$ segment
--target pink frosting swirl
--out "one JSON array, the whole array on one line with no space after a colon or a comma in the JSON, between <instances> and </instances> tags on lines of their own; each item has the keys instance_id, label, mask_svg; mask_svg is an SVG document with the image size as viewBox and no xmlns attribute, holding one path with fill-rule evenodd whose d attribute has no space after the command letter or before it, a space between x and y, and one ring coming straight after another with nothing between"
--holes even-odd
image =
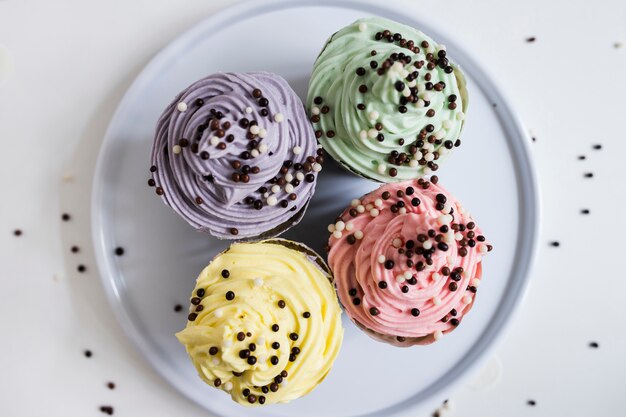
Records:
<instances>
[{"instance_id":1,"label":"pink frosting swirl","mask_svg":"<svg viewBox=\"0 0 626 417\"><path fill-rule=\"evenodd\" d=\"M449 193L437 184L437 178L433 177L430 181L420 179L385 185L353 202L351 207L347 208L335 224L329 225L330 237L329 264L334 273L338 296L350 318L373 338L400 346L432 343L458 326L464 316L472 307L482 273L481 259L492 248L461 204Z\"/></svg>"}]
</instances>

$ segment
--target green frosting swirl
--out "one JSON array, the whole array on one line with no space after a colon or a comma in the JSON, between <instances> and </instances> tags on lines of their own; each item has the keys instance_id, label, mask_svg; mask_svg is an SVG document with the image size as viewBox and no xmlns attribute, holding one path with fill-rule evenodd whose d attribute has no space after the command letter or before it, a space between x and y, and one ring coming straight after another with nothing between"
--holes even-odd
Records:
<instances>
[{"instance_id":1,"label":"green frosting swirl","mask_svg":"<svg viewBox=\"0 0 626 417\"><path fill-rule=\"evenodd\" d=\"M420 31L399 23L377 17L358 20L334 34L328 41L315 63L309 87L307 107L318 138L324 149L347 168L364 177L382 182L393 182L416 178L436 171L443 157L460 144L459 136L463 125L468 102L465 79L458 67L448 60L444 45L439 45Z\"/></svg>"}]
</instances>

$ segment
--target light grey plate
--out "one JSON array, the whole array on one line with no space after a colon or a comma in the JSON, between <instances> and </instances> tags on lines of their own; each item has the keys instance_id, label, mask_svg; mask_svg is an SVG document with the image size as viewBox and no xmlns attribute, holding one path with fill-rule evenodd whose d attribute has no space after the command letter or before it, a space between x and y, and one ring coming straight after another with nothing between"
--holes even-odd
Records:
<instances>
[{"instance_id":1,"label":"light grey plate","mask_svg":"<svg viewBox=\"0 0 626 417\"><path fill-rule=\"evenodd\" d=\"M177 389L216 415L232 417L247 416L297 417L414 416L417 409L436 406L468 372L482 362L507 326L524 293L534 255L539 218L537 185L529 154L527 134L508 103L482 69L439 28L432 28L401 9L369 2L301 1L274 0L247 2L214 15L177 38L151 61L126 93L109 126L99 158L93 192L93 228L98 265L111 306L128 335L145 358ZM441 181L472 213L496 248L484 261L484 277L474 308L458 329L433 345L400 350L371 340L345 319L346 334L343 348L329 377L313 393L292 403L251 410L234 404L226 395L202 383L173 334L184 327L187 315L172 311L176 303L186 304L196 276L214 255L225 248L225 243L198 233L163 205L147 185L150 147L155 123L159 114L179 90L211 72L267 70L284 76L303 98L315 56L331 33L358 18L376 14L417 27L448 47L449 54L463 68L468 78L471 100L462 144L443 165L439 173ZM377 187L328 163L320 176L317 192L302 223L283 236L301 241L321 252L327 237L326 225L354 198ZM112 249L121 244L126 250L124 257L115 257Z\"/></svg>"}]
</instances>

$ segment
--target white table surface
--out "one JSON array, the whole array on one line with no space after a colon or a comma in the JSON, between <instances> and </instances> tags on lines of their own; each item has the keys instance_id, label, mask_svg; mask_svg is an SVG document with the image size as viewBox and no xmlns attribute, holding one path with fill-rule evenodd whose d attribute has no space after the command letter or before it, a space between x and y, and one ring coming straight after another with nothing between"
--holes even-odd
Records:
<instances>
[{"instance_id":1,"label":"white table surface","mask_svg":"<svg viewBox=\"0 0 626 417\"><path fill-rule=\"evenodd\" d=\"M89 203L93 166L104 131L121 96L148 60L173 37L212 13L235 2L223 0L150 0L93 2L74 0L0 0L0 268L0 416L100 416L100 405L113 405L116 416L208 416L207 412L185 399L155 373L125 338L104 297L91 250ZM445 416L554 416L625 415L626 327L621 320L621 298L626 278L621 262L625 220L618 210L626 204L625 175L618 168L626 151L626 138L620 126L626 116L626 45L626 1L541 0L511 1L483 0L405 0L406 13L417 13L433 24L439 24L480 60L501 84L536 139L533 150L542 189L543 227L537 266L523 308L487 367L450 396L450 406L440 412ZM75 271L80 263L88 268L83 275ZM60 220L65 211L73 217L67 223ZM72 244L81 247L78 255L70 252ZM84 356L86 348L93 352L91 359ZM107 388L109 380L116 384L114 391ZM581 215L580 209L590 209L590 215ZM15 228L24 232L16 238Z\"/></svg>"}]
</instances>

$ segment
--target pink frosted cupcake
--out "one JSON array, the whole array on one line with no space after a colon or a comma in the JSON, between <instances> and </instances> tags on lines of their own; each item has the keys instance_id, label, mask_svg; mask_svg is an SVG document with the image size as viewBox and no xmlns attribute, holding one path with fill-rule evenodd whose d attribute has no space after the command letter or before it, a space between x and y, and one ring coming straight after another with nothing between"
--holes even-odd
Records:
<instances>
[{"instance_id":1,"label":"pink frosted cupcake","mask_svg":"<svg viewBox=\"0 0 626 417\"><path fill-rule=\"evenodd\" d=\"M481 259L492 248L463 206L449 193L437 184L437 176L428 181L421 179L385 185L357 200L353 200L351 207L347 208L335 224L329 225L330 241L329 264L334 273L338 296L348 316L371 337L398 346L407 346L432 343L456 328L473 305L482 274Z\"/></svg>"}]
</instances>

